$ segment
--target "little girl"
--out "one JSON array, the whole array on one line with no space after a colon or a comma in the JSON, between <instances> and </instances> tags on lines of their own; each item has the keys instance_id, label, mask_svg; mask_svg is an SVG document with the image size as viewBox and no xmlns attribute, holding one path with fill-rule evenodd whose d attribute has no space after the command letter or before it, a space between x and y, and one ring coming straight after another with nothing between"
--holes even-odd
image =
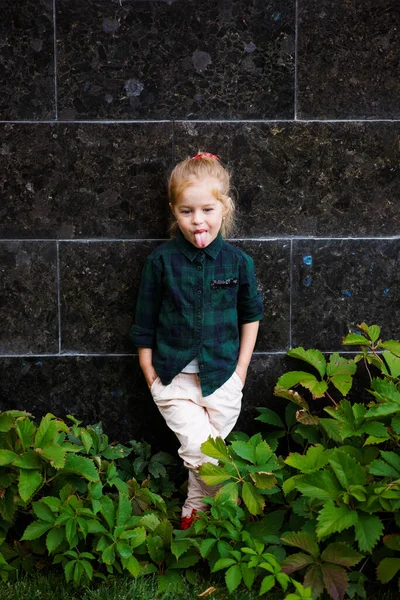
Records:
<instances>
[{"instance_id":1,"label":"little girl","mask_svg":"<svg viewBox=\"0 0 400 600\"><path fill-rule=\"evenodd\" d=\"M223 239L233 228L234 205L230 195L230 175L214 154L200 153L177 164L169 179L169 204L174 220L171 240L156 248L146 260L139 289L135 321L130 334L138 349L140 365L157 407L181 444L178 452L189 471L188 494L182 510L181 529L191 526L196 510L204 510L203 497L216 494L217 486L206 486L198 474L198 467L204 462L218 462L203 455L199 447L209 436L225 438L232 430L240 413L242 393L263 310L262 300L257 288L253 262L249 256Z\"/></svg>"}]
</instances>

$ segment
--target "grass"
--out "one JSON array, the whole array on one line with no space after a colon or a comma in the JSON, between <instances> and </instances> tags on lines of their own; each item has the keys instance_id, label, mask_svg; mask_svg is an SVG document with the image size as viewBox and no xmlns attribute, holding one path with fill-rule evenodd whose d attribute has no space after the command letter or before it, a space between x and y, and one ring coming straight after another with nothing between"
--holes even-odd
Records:
<instances>
[{"instance_id":1,"label":"grass","mask_svg":"<svg viewBox=\"0 0 400 600\"><path fill-rule=\"evenodd\" d=\"M22 575L14 582L0 583L0 600L178 600L193 600L213 584L204 581L194 586L187 585L182 595L177 596L176 592L170 593L158 594L156 579L151 577L141 578L136 580L120 577L96 585L91 588L74 589L72 586L68 586L60 575L55 573L46 574ZM221 578L220 584L216 591L206 596L206 600L255 600L259 597L256 591L240 590L230 595L227 591ZM392 590L382 589L378 586L373 586L366 596L370 599L379 600L398 600L400 593ZM265 600L281 600L284 595L274 592L262 597ZM213 585L217 585L214 580Z\"/></svg>"},{"instance_id":2,"label":"grass","mask_svg":"<svg viewBox=\"0 0 400 600\"><path fill-rule=\"evenodd\" d=\"M204 581L194 586L188 584L182 594L170 593L159 594L157 588L157 579L151 577L132 579L120 577L95 585L91 588L84 588L76 589L66 584L64 579L58 574L51 573L47 575L41 574L19 576L17 581L12 582L0 583L0 600L178 600L192 600L212 585L217 584ZM258 597L256 591L240 590L230 595L225 587L222 579L219 588L214 592L206 596L206 600L254 600ZM265 600L281 600L282 593L272 593L267 596L264 596Z\"/></svg>"}]
</instances>

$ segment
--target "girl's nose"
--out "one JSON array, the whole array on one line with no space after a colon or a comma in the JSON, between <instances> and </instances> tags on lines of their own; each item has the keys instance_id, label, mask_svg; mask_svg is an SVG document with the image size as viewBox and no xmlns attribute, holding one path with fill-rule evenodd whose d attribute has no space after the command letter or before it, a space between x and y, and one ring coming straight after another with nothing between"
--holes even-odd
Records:
<instances>
[{"instance_id":1,"label":"girl's nose","mask_svg":"<svg viewBox=\"0 0 400 600\"><path fill-rule=\"evenodd\" d=\"M194 212L193 215L193 223L195 224L199 224L203 222L203 216L202 212Z\"/></svg>"}]
</instances>

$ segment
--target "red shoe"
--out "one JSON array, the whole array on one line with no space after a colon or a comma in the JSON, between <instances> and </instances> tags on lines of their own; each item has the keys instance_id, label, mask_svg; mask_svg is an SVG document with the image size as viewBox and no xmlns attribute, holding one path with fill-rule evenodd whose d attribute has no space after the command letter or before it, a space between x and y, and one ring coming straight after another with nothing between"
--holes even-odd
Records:
<instances>
[{"instance_id":1,"label":"red shoe","mask_svg":"<svg viewBox=\"0 0 400 600\"><path fill-rule=\"evenodd\" d=\"M181 517L181 524L180 529L183 530L187 530L192 524L195 518L197 510L195 509L193 509L190 517Z\"/></svg>"}]
</instances>

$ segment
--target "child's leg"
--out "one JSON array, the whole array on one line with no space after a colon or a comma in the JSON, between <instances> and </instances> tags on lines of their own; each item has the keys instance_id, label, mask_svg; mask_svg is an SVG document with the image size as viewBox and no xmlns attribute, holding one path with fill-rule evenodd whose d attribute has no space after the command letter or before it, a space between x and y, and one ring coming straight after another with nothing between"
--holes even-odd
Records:
<instances>
[{"instance_id":1,"label":"child's leg","mask_svg":"<svg viewBox=\"0 0 400 600\"><path fill-rule=\"evenodd\" d=\"M236 423L240 413L241 407L242 391L243 385L236 371L225 383L212 394L202 399L202 406L207 410L211 426L215 429L217 436L225 439L232 430Z\"/></svg>"},{"instance_id":2,"label":"child's leg","mask_svg":"<svg viewBox=\"0 0 400 600\"><path fill-rule=\"evenodd\" d=\"M189 472L188 497L182 509L182 516L190 516L193 509L204 510L205 506L201 499L205 496L214 496L219 486L207 486L198 473L196 467L205 462L219 463L216 459L205 456L200 449L201 444L210 436L225 438L233 428L240 413L242 393L242 385L239 377L236 373L210 396L203 398L198 377L191 374L179 374L167 387L158 382L151 389L156 404L171 430L176 434L181 444L178 452L187 468L195 470Z\"/></svg>"},{"instance_id":3,"label":"child's leg","mask_svg":"<svg viewBox=\"0 0 400 600\"><path fill-rule=\"evenodd\" d=\"M182 510L182 517L190 517L193 509L205 511L206 506L202 501L203 496L215 494L217 488L213 486L205 486L197 472L197 467L204 462L210 462L217 463L218 461L204 455L200 449L201 444L211 435L216 438L217 432L211 424L206 409L200 405L202 398L198 377L194 374L180 374L167 386L163 386L160 382L156 382L151 389L154 400L159 410L169 427L176 435L181 444L178 452L187 468L189 468L188 495Z\"/></svg>"},{"instance_id":4,"label":"child's leg","mask_svg":"<svg viewBox=\"0 0 400 600\"><path fill-rule=\"evenodd\" d=\"M176 434L181 445L178 452L187 468L195 468L204 462L219 462L206 456L200 451L200 446L210 435L214 437L218 434L211 424L206 409L201 406L202 396L197 374L178 374L169 385L165 386L158 381L151 389L155 403L170 429Z\"/></svg>"}]
</instances>

